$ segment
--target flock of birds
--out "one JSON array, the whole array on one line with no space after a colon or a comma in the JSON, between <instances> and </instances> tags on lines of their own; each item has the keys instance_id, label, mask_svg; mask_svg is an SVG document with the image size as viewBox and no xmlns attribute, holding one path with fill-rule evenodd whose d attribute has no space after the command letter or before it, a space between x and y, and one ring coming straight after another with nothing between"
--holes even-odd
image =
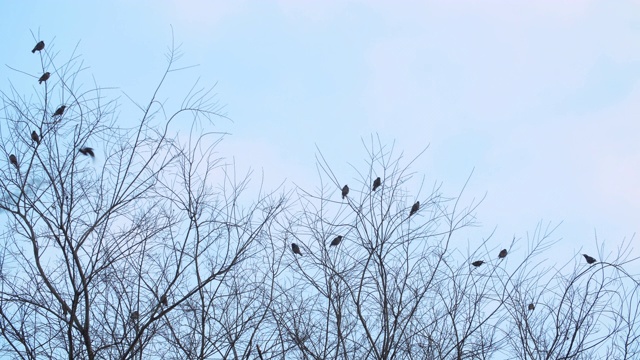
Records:
<instances>
[{"instance_id":1,"label":"flock of birds","mask_svg":"<svg viewBox=\"0 0 640 360\"><path fill-rule=\"evenodd\" d=\"M83 147L78 150L82 155L95 157L93 148L87 147ZM53 114L51 118L62 117L67 105L60 105ZM417 213L420 207L420 202L416 201L412 206L409 213L409 217ZM343 235L338 235L331 241L330 246L337 246L343 241ZM19 170L19 164L17 158L13 153L9 157L9 162ZM32 50L32 53L43 50L45 46L44 41L39 41ZM372 191L376 191L382 184L380 176L373 181ZM296 243L292 243L291 247L294 254L302 256L300 248ZM35 130L31 134L31 138L38 146L40 143L40 137ZM38 80L39 84L48 80L52 74L45 72ZM582 254L588 264L596 263L596 259L586 254ZM343 186L341 194L343 199L347 198L349 191L348 185ZM498 255L498 259L504 259L508 253L507 249L502 249ZM471 263L474 267L478 267L486 263L480 259ZM132 320L137 320L139 313L136 311L131 314ZM167 302L166 294L161 297L161 303L166 306ZM536 306L532 303L528 305L528 310L534 310Z\"/></svg>"},{"instance_id":2,"label":"flock of birds","mask_svg":"<svg viewBox=\"0 0 640 360\"><path fill-rule=\"evenodd\" d=\"M409 214L409 218L413 215L419 210L420 206L419 201L416 201L411 208ZM331 242L329 246L337 246L343 241L343 235L336 236ZM294 255L303 255L299 247L296 243L292 243L291 248ZM372 191L376 191L377 188L381 186L381 178L377 177L373 182ZM588 264L594 264L598 260L586 254L582 254ZM344 199L348 196L349 190L348 184L342 188L341 196L342 194L342 199ZM508 253L507 249L502 249L498 255L498 259L505 259ZM476 260L471 263L474 267L478 267L484 264L486 262L482 260ZM534 310L535 306L532 302L528 306L528 310Z\"/></svg>"},{"instance_id":3,"label":"flock of birds","mask_svg":"<svg viewBox=\"0 0 640 360\"><path fill-rule=\"evenodd\" d=\"M78 150L81 154L95 158L95 154L93 148L89 147L82 147ZM60 119L63 115L66 109L66 105L60 105L52 115L52 118L56 118ZM19 163L17 158L14 154L10 154L9 157L10 164L12 164L19 171ZM34 130L31 134L31 139L38 145L40 145L41 138L39 134ZM44 49L45 45L44 41L39 41L35 46L32 51L33 54L37 51L41 51ZM49 79L51 75L49 72L45 72L38 80L39 84L45 82Z\"/></svg>"}]
</instances>

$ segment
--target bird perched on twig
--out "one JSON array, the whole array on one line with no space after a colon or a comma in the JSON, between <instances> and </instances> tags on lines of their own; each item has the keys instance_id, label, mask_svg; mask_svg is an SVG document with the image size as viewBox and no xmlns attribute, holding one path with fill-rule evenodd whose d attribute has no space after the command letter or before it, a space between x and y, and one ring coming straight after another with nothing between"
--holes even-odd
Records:
<instances>
[{"instance_id":1,"label":"bird perched on twig","mask_svg":"<svg viewBox=\"0 0 640 360\"><path fill-rule=\"evenodd\" d=\"M336 246L340 244L342 240L343 236L342 237L341 235L336 237L331 241L330 246Z\"/></svg>"},{"instance_id":2,"label":"bird perched on twig","mask_svg":"<svg viewBox=\"0 0 640 360\"><path fill-rule=\"evenodd\" d=\"M498 258L502 259L506 257L508 253L506 249L502 249L499 253Z\"/></svg>"},{"instance_id":3,"label":"bird perched on twig","mask_svg":"<svg viewBox=\"0 0 640 360\"><path fill-rule=\"evenodd\" d=\"M483 263L484 265L484 261L478 260L479 261L475 261L471 263L473 266L478 267L482 265Z\"/></svg>"},{"instance_id":4,"label":"bird perched on twig","mask_svg":"<svg viewBox=\"0 0 640 360\"><path fill-rule=\"evenodd\" d=\"M11 164L15 166L17 170L18 168L19 170L19 165L17 159L17 158L14 154L10 154L9 159Z\"/></svg>"},{"instance_id":5,"label":"bird perched on twig","mask_svg":"<svg viewBox=\"0 0 640 360\"><path fill-rule=\"evenodd\" d=\"M168 306L168 299L166 295L167 294L163 294L160 299L160 303L164 306Z\"/></svg>"},{"instance_id":6,"label":"bird perched on twig","mask_svg":"<svg viewBox=\"0 0 640 360\"><path fill-rule=\"evenodd\" d=\"M348 194L349 193L349 189L348 185L345 185L342 189L342 199L344 199Z\"/></svg>"},{"instance_id":7,"label":"bird perched on twig","mask_svg":"<svg viewBox=\"0 0 640 360\"><path fill-rule=\"evenodd\" d=\"M93 158L95 158L95 154L94 153L93 148L89 147L84 147L79 149L79 152L86 156L90 156Z\"/></svg>"},{"instance_id":8,"label":"bird perched on twig","mask_svg":"<svg viewBox=\"0 0 640 360\"><path fill-rule=\"evenodd\" d=\"M137 321L139 318L139 312L137 311L133 311L130 315L130 320L133 321Z\"/></svg>"},{"instance_id":9,"label":"bird perched on twig","mask_svg":"<svg viewBox=\"0 0 640 360\"><path fill-rule=\"evenodd\" d=\"M420 205L420 202L418 201L415 202L410 211L409 217L410 217L416 213L419 209Z\"/></svg>"},{"instance_id":10,"label":"bird perched on twig","mask_svg":"<svg viewBox=\"0 0 640 360\"><path fill-rule=\"evenodd\" d=\"M299 247L296 243L292 243L291 246L293 253L302 256L302 254Z\"/></svg>"},{"instance_id":11,"label":"bird perched on twig","mask_svg":"<svg viewBox=\"0 0 640 360\"><path fill-rule=\"evenodd\" d=\"M531 302L528 306L528 310L532 311L533 310L535 309L535 305L532 303Z\"/></svg>"},{"instance_id":12,"label":"bird perched on twig","mask_svg":"<svg viewBox=\"0 0 640 360\"><path fill-rule=\"evenodd\" d=\"M50 76L50 73L49 72L46 72L38 79L40 85L41 83L48 80Z\"/></svg>"},{"instance_id":13,"label":"bird perched on twig","mask_svg":"<svg viewBox=\"0 0 640 360\"><path fill-rule=\"evenodd\" d=\"M586 260L588 264L592 264L596 262L597 260L594 258L586 254L583 254L583 255Z\"/></svg>"},{"instance_id":14,"label":"bird perched on twig","mask_svg":"<svg viewBox=\"0 0 640 360\"><path fill-rule=\"evenodd\" d=\"M40 144L40 140L39 136L35 130L33 132L32 130L31 137L33 141L35 141L38 145Z\"/></svg>"},{"instance_id":15,"label":"bird perched on twig","mask_svg":"<svg viewBox=\"0 0 640 360\"><path fill-rule=\"evenodd\" d=\"M35 53L36 51L40 51L44 49L45 46L44 41L39 41L35 46L32 51L32 53Z\"/></svg>"},{"instance_id":16,"label":"bird perched on twig","mask_svg":"<svg viewBox=\"0 0 640 360\"><path fill-rule=\"evenodd\" d=\"M376 190L380 185L381 187L381 179L382 178L378 177L374 180L373 184L372 191L376 191Z\"/></svg>"},{"instance_id":17,"label":"bird perched on twig","mask_svg":"<svg viewBox=\"0 0 640 360\"><path fill-rule=\"evenodd\" d=\"M66 105L62 105L53 113L52 117L58 116L62 116L66 108Z\"/></svg>"}]
</instances>

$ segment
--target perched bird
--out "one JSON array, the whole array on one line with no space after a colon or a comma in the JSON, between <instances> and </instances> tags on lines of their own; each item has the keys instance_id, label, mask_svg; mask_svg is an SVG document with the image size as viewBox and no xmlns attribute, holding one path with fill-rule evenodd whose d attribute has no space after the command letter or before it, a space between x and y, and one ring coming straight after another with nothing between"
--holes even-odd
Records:
<instances>
[{"instance_id":1,"label":"perched bird","mask_svg":"<svg viewBox=\"0 0 640 360\"><path fill-rule=\"evenodd\" d=\"M35 141L38 145L40 144L40 140L39 136L35 130L33 132L32 130L31 137L33 141Z\"/></svg>"},{"instance_id":2,"label":"perched bird","mask_svg":"<svg viewBox=\"0 0 640 360\"><path fill-rule=\"evenodd\" d=\"M133 311L130 315L130 319L133 321L137 321L139 318L139 312L137 311Z\"/></svg>"},{"instance_id":3,"label":"perched bird","mask_svg":"<svg viewBox=\"0 0 640 360\"><path fill-rule=\"evenodd\" d=\"M342 240L343 236L338 236L332 240L330 244L330 246L336 246L340 244Z\"/></svg>"},{"instance_id":4,"label":"perched bird","mask_svg":"<svg viewBox=\"0 0 640 360\"><path fill-rule=\"evenodd\" d=\"M501 259L506 257L508 253L506 249L502 249L499 253L498 258L500 258Z\"/></svg>"},{"instance_id":5,"label":"perched bird","mask_svg":"<svg viewBox=\"0 0 640 360\"><path fill-rule=\"evenodd\" d=\"M378 177L374 180L373 185L372 191L376 191L376 190L380 185L381 187L381 181L380 177Z\"/></svg>"},{"instance_id":6,"label":"perched bird","mask_svg":"<svg viewBox=\"0 0 640 360\"><path fill-rule=\"evenodd\" d=\"M472 262L472 265L476 267L482 266L481 265L485 262L483 261L480 260Z\"/></svg>"},{"instance_id":7,"label":"perched bird","mask_svg":"<svg viewBox=\"0 0 640 360\"><path fill-rule=\"evenodd\" d=\"M47 81L49 79L50 75L50 73L48 72L46 72L38 79L40 85L43 81Z\"/></svg>"},{"instance_id":8,"label":"perched bird","mask_svg":"<svg viewBox=\"0 0 640 360\"><path fill-rule=\"evenodd\" d=\"M293 253L302 256L302 254L299 247L296 243L292 243L291 245Z\"/></svg>"},{"instance_id":9,"label":"perched bird","mask_svg":"<svg viewBox=\"0 0 640 360\"><path fill-rule=\"evenodd\" d=\"M592 264L596 262L597 260L594 258L586 254L583 254L583 255L585 258L588 264Z\"/></svg>"},{"instance_id":10,"label":"perched bird","mask_svg":"<svg viewBox=\"0 0 640 360\"><path fill-rule=\"evenodd\" d=\"M160 299L160 303L164 306L168 306L168 300L166 294L163 294Z\"/></svg>"},{"instance_id":11,"label":"perched bird","mask_svg":"<svg viewBox=\"0 0 640 360\"><path fill-rule=\"evenodd\" d=\"M342 199L344 199L348 194L349 193L349 189L348 185L345 185L342 189Z\"/></svg>"},{"instance_id":12,"label":"perched bird","mask_svg":"<svg viewBox=\"0 0 640 360\"><path fill-rule=\"evenodd\" d=\"M420 205L419 201L416 201L416 202L412 207L410 211L409 217L410 217L414 214L419 210Z\"/></svg>"},{"instance_id":13,"label":"perched bird","mask_svg":"<svg viewBox=\"0 0 640 360\"><path fill-rule=\"evenodd\" d=\"M528 310L530 310L530 311L535 309L535 305L532 303L531 302L528 306Z\"/></svg>"},{"instance_id":14,"label":"perched bird","mask_svg":"<svg viewBox=\"0 0 640 360\"><path fill-rule=\"evenodd\" d=\"M15 166L17 170L19 167L18 163L17 158L14 154L10 154L9 159L11 164Z\"/></svg>"},{"instance_id":15,"label":"perched bird","mask_svg":"<svg viewBox=\"0 0 640 360\"><path fill-rule=\"evenodd\" d=\"M40 51L44 49L45 46L44 41L39 41L35 46L32 51L32 53L35 53L36 51Z\"/></svg>"},{"instance_id":16,"label":"perched bird","mask_svg":"<svg viewBox=\"0 0 640 360\"><path fill-rule=\"evenodd\" d=\"M86 156L91 156L93 159L95 156L93 149L94 148L88 147L84 147L79 149L79 152Z\"/></svg>"},{"instance_id":17,"label":"perched bird","mask_svg":"<svg viewBox=\"0 0 640 360\"><path fill-rule=\"evenodd\" d=\"M53 117L58 116L62 116L66 108L66 106L65 105L61 105L54 113L52 116Z\"/></svg>"}]
</instances>

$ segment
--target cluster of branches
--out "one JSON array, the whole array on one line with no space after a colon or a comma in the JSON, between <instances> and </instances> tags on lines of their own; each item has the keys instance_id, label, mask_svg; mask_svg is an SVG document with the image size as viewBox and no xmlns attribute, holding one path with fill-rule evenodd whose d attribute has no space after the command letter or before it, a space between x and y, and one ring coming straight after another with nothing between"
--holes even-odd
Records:
<instances>
[{"instance_id":1,"label":"cluster of branches","mask_svg":"<svg viewBox=\"0 0 640 360\"><path fill-rule=\"evenodd\" d=\"M1 148L7 160L0 178L3 244L0 250L0 355L14 358L125 359L161 358L172 359L501 359L587 359L607 357L629 359L640 357L640 276L628 273L630 249L624 246L611 256L602 251L591 265L573 258L561 269L545 265L544 257L554 243L552 226L539 225L533 234L504 243L490 236L463 253L461 230L475 225L476 200L463 205L463 192L447 198L437 184L425 191L411 171L414 162L376 138L364 145L366 163L352 167L357 175L346 187L322 154L316 158L320 184L316 190L258 191L247 197L251 173L241 177L214 152L225 133L212 130L215 119L226 119L208 89L188 91L182 102L174 108L157 100L168 77L174 73L179 52L172 46L168 53L168 66L151 98L122 124L115 115L117 103L102 94L111 90L97 87L86 91L79 86L84 70L76 54L60 62L57 54L38 42L34 50L41 61L37 73L50 74L25 97L13 84L1 93L5 120L0 128Z\"/></svg>"}]
</instances>

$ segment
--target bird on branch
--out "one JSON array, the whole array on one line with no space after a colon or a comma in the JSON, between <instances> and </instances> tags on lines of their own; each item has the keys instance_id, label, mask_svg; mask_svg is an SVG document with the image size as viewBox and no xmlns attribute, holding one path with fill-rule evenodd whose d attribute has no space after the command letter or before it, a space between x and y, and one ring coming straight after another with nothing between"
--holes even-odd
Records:
<instances>
[{"instance_id":1,"label":"bird on branch","mask_svg":"<svg viewBox=\"0 0 640 360\"><path fill-rule=\"evenodd\" d=\"M44 49L45 46L44 41L39 41L35 46L32 51L32 53L35 53L36 51L40 51Z\"/></svg>"},{"instance_id":2,"label":"bird on branch","mask_svg":"<svg viewBox=\"0 0 640 360\"><path fill-rule=\"evenodd\" d=\"M137 321L139 318L139 312L137 311L133 311L130 315L130 320L133 321Z\"/></svg>"},{"instance_id":3,"label":"bird on branch","mask_svg":"<svg viewBox=\"0 0 640 360\"><path fill-rule=\"evenodd\" d=\"M52 117L58 116L62 116L66 108L66 105L62 105L53 113Z\"/></svg>"},{"instance_id":4,"label":"bird on branch","mask_svg":"<svg viewBox=\"0 0 640 360\"><path fill-rule=\"evenodd\" d=\"M420 205L420 202L418 201L415 202L410 211L409 217L410 217L416 213L419 209Z\"/></svg>"},{"instance_id":5,"label":"bird on branch","mask_svg":"<svg viewBox=\"0 0 640 360\"><path fill-rule=\"evenodd\" d=\"M345 185L342 189L342 199L344 199L348 194L349 193L349 189L348 185Z\"/></svg>"},{"instance_id":6,"label":"bird on branch","mask_svg":"<svg viewBox=\"0 0 640 360\"><path fill-rule=\"evenodd\" d=\"M292 243L291 245L293 253L302 256L302 254L299 247L296 243Z\"/></svg>"},{"instance_id":7,"label":"bird on branch","mask_svg":"<svg viewBox=\"0 0 640 360\"><path fill-rule=\"evenodd\" d=\"M597 260L594 258L586 254L583 254L584 257L588 264L592 264L596 262Z\"/></svg>"},{"instance_id":8,"label":"bird on branch","mask_svg":"<svg viewBox=\"0 0 640 360\"><path fill-rule=\"evenodd\" d=\"M10 154L9 159L11 164L14 165L19 171L19 166L17 158L14 154Z\"/></svg>"},{"instance_id":9,"label":"bird on branch","mask_svg":"<svg viewBox=\"0 0 640 360\"><path fill-rule=\"evenodd\" d=\"M50 76L50 73L49 72L45 72L39 79L39 84L48 80Z\"/></svg>"},{"instance_id":10,"label":"bird on branch","mask_svg":"<svg viewBox=\"0 0 640 360\"><path fill-rule=\"evenodd\" d=\"M502 249L499 253L498 258L502 259L506 257L508 253L506 249Z\"/></svg>"},{"instance_id":11,"label":"bird on branch","mask_svg":"<svg viewBox=\"0 0 640 360\"><path fill-rule=\"evenodd\" d=\"M36 130L32 131L31 136L32 140L36 142L39 146L40 142L40 138L36 131L34 131Z\"/></svg>"},{"instance_id":12,"label":"bird on branch","mask_svg":"<svg viewBox=\"0 0 640 360\"><path fill-rule=\"evenodd\" d=\"M381 187L381 179L382 178L378 177L374 180L373 184L372 191L376 191L376 190L380 185Z\"/></svg>"},{"instance_id":13,"label":"bird on branch","mask_svg":"<svg viewBox=\"0 0 640 360\"><path fill-rule=\"evenodd\" d=\"M338 236L332 240L330 244L330 246L336 246L340 244L342 240L343 236Z\"/></svg>"},{"instance_id":14,"label":"bird on branch","mask_svg":"<svg viewBox=\"0 0 640 360\"><path fill-rule=\"evenodd\" d=\"M471 263L473 266L478 267L482 265L483 263L484 265L484 261L478 260L479 261L475 261Z\"/></svg>"}]
</instances>

